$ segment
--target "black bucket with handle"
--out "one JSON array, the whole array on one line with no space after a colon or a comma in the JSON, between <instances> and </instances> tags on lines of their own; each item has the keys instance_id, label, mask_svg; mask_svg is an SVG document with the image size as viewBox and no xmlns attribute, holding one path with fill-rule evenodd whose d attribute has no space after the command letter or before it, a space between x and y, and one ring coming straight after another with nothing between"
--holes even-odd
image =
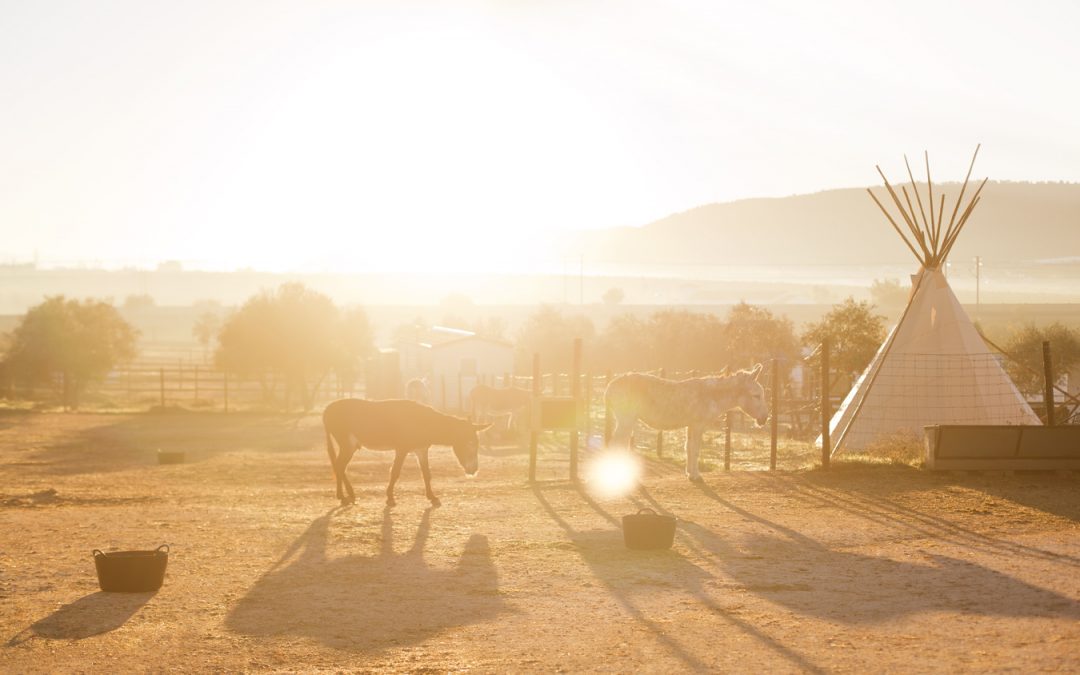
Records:
<instances>
[{"instance_id":1,"label":"black bucket with handle","mask_svg":"<svg viewBox=\"0 0 1080 675\"><path fill-rule=\"evenodd\" d=\"M95 549L93 553L100 589L109 592L148 592L158 590L162 585L168 559L169 546L165 543L154 550L140 550L105 552Z\"/></svg>"},{"instance_id":2,"label":"black bucket with handle","mask_svg":"<svg viewBox=\"0 0 1080 675\"><path fill-rule=\"evenodd\" d=\"M622 517L624 541L627 548L638 550L646 550L667 549L672 546L676 527L676 519L672 516L658 514L650 508L642 508L636 514L626 515Z\"/></svg>"}]
</instances>

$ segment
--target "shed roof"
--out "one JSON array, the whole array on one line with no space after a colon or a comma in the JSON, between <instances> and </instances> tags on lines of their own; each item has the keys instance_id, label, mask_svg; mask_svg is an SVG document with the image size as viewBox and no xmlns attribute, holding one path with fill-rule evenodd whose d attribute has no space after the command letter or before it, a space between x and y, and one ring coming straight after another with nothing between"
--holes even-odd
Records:
<instances>
[{"instance_id":1,"label":"shed roof","mask_svg":"<svg viewBox=\"0 0 1080 675\"><path fill-rule=\"evenodd\" d=\"M487 337L474 334L459 336L432 342L420 342L419 346L423 348L432 349L438 349L468 341L488 343L508 348L512 348L513 344L508 341L500 339Z\"/></svg>"}]
</instances>

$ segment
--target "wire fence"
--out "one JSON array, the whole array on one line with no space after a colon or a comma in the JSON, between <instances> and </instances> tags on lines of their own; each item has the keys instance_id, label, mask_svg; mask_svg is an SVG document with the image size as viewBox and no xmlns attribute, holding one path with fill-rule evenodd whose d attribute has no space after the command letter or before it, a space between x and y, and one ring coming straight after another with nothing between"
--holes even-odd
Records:
<instances>
[{"instance_id":1,"label":"wire fence","mask_svg":"<svg viewBox=\"0 0 1080 675\"><path fill-rule=\"evenodd\" d=\"M924 424L940 423L959 424L999 423L1007 415L1023 416L1022 408L1030 402L1040 416L1040 401L1025 401L1008 378L998 377L1001 369L998 357L988 354L969 356L911 355L896 354L877 371L866 376L877 378L869 398L851 401L858 388L828 369L817 352L796 361L769 361L760 377L772 416L764 428L736 410L723 416L704 434L704 460L727 468L744 466L744 457L768 458L768 467L798 468L818 462L818 436L829 429L825 423L839 407L860 413L860 423L840 438L855 447L882 429L906 427L918 436ZM215 367L199 349L188 346L161 346L145 350L140 360L114 371L84 394L80 407L87 410L138 410L178 408L222 412L251 411L270 412L319 410L332 400L349 397L386 397L364 378L330 372L317 381L307 381L304 396L287 388L280 373L267 372L257 377L238 378ZM533 390L533 376L505 373L443 377L428 382L430 404L447 412L470 417L469 393L476 384ZM579 429L588 448L603 444L605 423L604 390L617 373L580 373L577 391L583 408ZM645 431L641 427L633 437L638 450L673 460L683 457L685 431ZM541 373L539 391L543 396L568 397L575 391L572 373ZM60 388L58 383L52 388L22 393L13 387L3 394L10 398L59 398ZM719 373L656 370L652 374L676 380ZM822 369L830 373L828 394L822 390ZM1061 421L1077 421L1074 415L1057 418Z\"/></svg>"}]
</instances>

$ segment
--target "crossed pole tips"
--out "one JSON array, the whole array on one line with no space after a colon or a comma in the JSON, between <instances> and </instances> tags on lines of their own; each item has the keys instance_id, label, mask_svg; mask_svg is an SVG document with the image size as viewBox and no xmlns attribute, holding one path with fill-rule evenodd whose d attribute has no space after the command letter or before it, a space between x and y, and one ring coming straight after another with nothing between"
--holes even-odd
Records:
<instances>
[{"instance_id":1,"label":"crossed pole tips","mask_svg":"<svg viewBox=\"0 0 1080 675\"><path fill-rule=\"evenodd\" d=\"M907 186L900 185L902 200L879 166L875 166L907 229L907 235L869 187L867 191L899 236L925 268L937 269L944 263L958 236L980 200L980 194L988 179L985 177L962 211L961 206L981 144L976 148L947 226L944 223L945 194L941 191L936 218L934 211L934 191L930 171L928 152L924 152L928 198L925 207L906 155L904 160L915 201L913 205Z\"/></svg>"}]
</instances>

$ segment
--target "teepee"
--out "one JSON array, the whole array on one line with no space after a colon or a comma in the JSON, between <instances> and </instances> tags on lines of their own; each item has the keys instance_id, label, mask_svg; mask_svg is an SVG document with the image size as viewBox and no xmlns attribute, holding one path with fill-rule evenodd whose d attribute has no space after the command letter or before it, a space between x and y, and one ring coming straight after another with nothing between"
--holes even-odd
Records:
<instances>
[{"instance_id":1,"label":"teepee","mask_svg":"<svg viewBox=\"0 0 1080 675\"><path fill-rule=\"evenodd\" d=\"M877 169L906 229L902 229L870 189L866 190L922 267L913 277L909 303L870 363L831 419L830 430L834 453L843 450L860 450L881 440L900 435L922 436L924 426L936 424L1013 424L1040 425L1040 421L1001 366L997 356L990 351L952 291L942 269L956 239L978 203L985 179L971 197L965 208L960 208L978 152L977 146L959 196L946 224L944 216L945 195L941 193L936 215L928 155L926 159L926 209L905 155L912 196L905 185L900 185L900 196L878 166Z\"/></svg>"}]
</instances>

